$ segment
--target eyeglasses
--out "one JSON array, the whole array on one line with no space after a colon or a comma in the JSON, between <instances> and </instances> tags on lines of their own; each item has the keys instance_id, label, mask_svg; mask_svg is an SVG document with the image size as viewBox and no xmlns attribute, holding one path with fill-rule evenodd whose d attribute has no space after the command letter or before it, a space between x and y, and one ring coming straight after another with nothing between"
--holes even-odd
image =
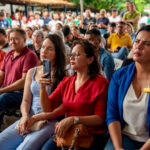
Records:
<instances>
[{"instance_id":1,"label":"eyeglasses","mask_svg":"<svg viewBox=\"0 0 150 150\"><path fill-rule=\"evenodd\" d=\"M73 58L77 59L75 58L78 58L81 54L78 52L74 53L71 53L67 55L69 58L73 57Z\"/></svg>"},{"instance_id":2,"label":"eyeglasses","mask_svg":"<svg viewBox=\"0 0 150 150\"><path fill-rule=\"evenodd\" d=\"M68 57L71 58L72 57L76 59L76 57L77 59L79 55L80 57L80 53L78 52L74 53L72 53L68 54Z\"/></svg>"}]
</instances>

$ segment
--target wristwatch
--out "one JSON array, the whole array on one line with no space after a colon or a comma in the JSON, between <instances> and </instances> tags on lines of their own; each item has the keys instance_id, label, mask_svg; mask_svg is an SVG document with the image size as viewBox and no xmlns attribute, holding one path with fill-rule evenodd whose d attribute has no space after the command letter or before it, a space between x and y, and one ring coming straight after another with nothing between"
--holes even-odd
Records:
<instances>
[{"instance_id":1,"label":"wristwatch","mask_svg":"<svg viewBox=\"0 0 150 150\"><path fill-rule=\"evenodd\" d=\"M78 116L74 116L74 124L78 124L79 122L79 117Z\"/></svg>"}]
</instances>

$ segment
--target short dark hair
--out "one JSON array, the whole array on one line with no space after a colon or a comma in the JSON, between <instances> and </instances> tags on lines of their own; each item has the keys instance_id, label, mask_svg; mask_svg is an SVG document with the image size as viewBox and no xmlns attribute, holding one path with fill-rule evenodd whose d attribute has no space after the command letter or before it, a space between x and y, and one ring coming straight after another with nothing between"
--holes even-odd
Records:
<instances>
[{"instance_id":1,"label":"short dark hair","mask_svg":"<svg viewBox=\"0 0 150 150\"><path fill-rule=\"evenodd\" d=\"M4 17L4 12L1 11L0 13L0 17Z\"/></svg>"},{"instance_id":2,"label":"short dark hair","mask_svg":"<svg viewBox=\"0 0 150 150\"><path fill-rule=\"evenodd\" d=\"M111 23L110 21L109 26L114 27L116 27L116 23L112 22Z\"/></svg>"},{"instance_id":3,"label":"short dark hair","mask_svg":"<svg viewBox=\"0 0 150 150\"><path fill-rule=\"evenodd\" d=\"M0 28L0 33L4 35L6 35L6 33L4 29Z\"/></svg>"},{"instance_id":4,"label":"short dark hair","mask_svg":"<svg viewBox=\"0 0 150 150\"><path fill-rule=\"evenodd\" d=\"M119 21L118 24L126 25L127 24L123 21Z\"/></svg>"},{"instance_id":5,"label":"short dark hair","mask_svg":"<svg viewBox=\"0 0 150 150\"><path fill-rule=\"evenodd\" d=\"M18 32L23 38L26 38L26 33L23 29L17 28L12 28L10 31L10 33L14 32Z\"/></svg>"},{"instance_id":6,"label":"short dark hair","mask_svg":"<svg viewBox=\"0 0 150 150\"><path fill-rule=\"evenodd\" d=\"M50 31L49 26L45 24L45 26L44 24L41 28L45 31Z\"/></svg>"},{"instance_id":7,"label":"short dark hair","mask_svg":"<svg viewBox=\"0 0 150 150\"><path fill-rule=\"evenodd\" d=\"M63 31L64 36L68 36L71 32L70 27L67 25L62 28L62 33Z\"/></svg>"},{"instance_id":8,"label":"short dark hair","mask_svg":"<svg viewBox=\"0 0 150 150\"><path fill-rule=\"evenodd\" d=\"M150 32L150 25L146 25L142 27L137 31L135 38L136 37L137 37L138 34L142 31Z\"/></svg>"},{"instance_id":9,"label":"short dark hair","mask_svg":"<svg viewBox=\"0 0 150 150\"><path fill-rule=\"evenodd\" d=\"M33 31L32 27L34 26L30 27L30 26L25 27L29 29L32 31Z\"/></svg>"},{"instance_id":10,"label":"short dark hair","mask_svg":"<svg viewBox=\"0 0 150 150\"><path fill-rule=\"evenodd\" d=\"M94 57L94 59L92 63L90 64L88 70L89 68L88 72L90 76L91 80L93 78L98 74L100 74L101 67L100 66L100 61L99 63L96 49L93 44L89 42L90 41L83 39L79 39L81 40L75 40L72 45L71 47L71 51L77 44L78 46L78 44L82 46L86 55L88 58L93 57Z\"/></svg>"},{"instance_id":11,"label":"short dark hair","mask_svg":"<svg viewBox=\"0 0 150 150\"><path fill-rule=\"evenodd\" d=\"M93 34L99 38L101 38L101 34L99 30L95 28L92 29L87 31L85 34Z\"/></svg>"},{"instance_id":12,"label":"short dark hair","mask_svg":"<svg viewBox=\"0 0 150 150\"><path fill-rule=\"evenodd\" d=\"M116 12L117 10L118 9L114 8L113 7L112 12Z\"/></svg>"}]
</instances>

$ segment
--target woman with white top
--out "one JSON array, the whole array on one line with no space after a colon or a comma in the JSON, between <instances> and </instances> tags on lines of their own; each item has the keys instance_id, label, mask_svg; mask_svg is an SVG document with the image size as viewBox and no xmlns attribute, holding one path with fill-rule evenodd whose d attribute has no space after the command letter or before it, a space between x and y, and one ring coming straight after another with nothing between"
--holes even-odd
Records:
<instances>
[{"instance_id":1,"label":"woman with white top","mask_svg":"<svg viewBox=\"0 0 150 150\"><path fill-rule=\"evenodd\" d=\"M150 34L150 25L149 25L142 28L137 32L135 41L133 45L132 54L133 52L133 58L134 62L130 65L122 68L116 71L113 76L111 80L108 93L107 112L107 119L106 119L111 139L108 142L104 150L136 150L134 149L146 150L150 149L148 142L150 135L150 98L148 94L143 92L143 89L149 87L150 79L150 38L149 40Z\"/></svg>"}]
</instances>

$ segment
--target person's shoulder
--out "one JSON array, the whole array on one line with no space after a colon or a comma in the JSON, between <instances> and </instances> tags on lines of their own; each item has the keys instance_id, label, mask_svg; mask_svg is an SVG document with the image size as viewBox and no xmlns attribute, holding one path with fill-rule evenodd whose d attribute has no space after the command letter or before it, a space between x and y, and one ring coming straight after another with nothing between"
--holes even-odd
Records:
<instances>
[{"instance_id":1,"label":"person's shoulder","mask_svg":"<svg viewBox=\"0 0 150 150\"><path fill-rule=\"evenodd\" d=\"M11 54L15 51L11 49L6 55L8 56L13 55Z\"/></svg>"},{"instance_id":2,"label":"person's shoulder","mask_svg":"<svg viewBox=\"0 0 150 150\"><path fill-rule=\"evenodd\" d=\"M141 12L137 11L134 13L137 15L141 15Z\"/></svg>"},{"instance_id":3,"label":"person's shoulder","mask_svg":"<svg viewBox=\"0 0 150 150\"><path fill-rule=\"evenodd\" d=\"M101 75L97 74L93 80L95 85L98 86L96 85L101 86L99 85L104 84L108 85L109 83L107 79Z\"/></svg>"},{"instance_id":4,"label":"person's shoulder","mask_svg":"<svg viewBox=\"0 0 150 150\"><path fill-rule=\"evenodd\" d=\"M131 63L131 64L120 68L116 71L114 71L116 72L112 75L119 78L122 78L128 76L131 72L132 71L134 70L135 66L135 62Z\"/></svg>"},{"instance_id":5,"label":"person's shoulder","mask_svg":"<svg viewBox=\"0 0 150 150\"><path fill-rule=\"evenodd\" d=\"M75 79L75 75L73 76L65 76L61 82L61 84L63 87L67 87L65 86L70 85L71 81Z\"/></svg>"},{"instance_id":6,"label":"person's shoulder","mask_svg":"<svg viewBox=\"0 0 150 150\"><path fill-rule=\"evenodd\" d=\"M109 37L111 38L117 36L117 33L112 33L112 35L111 33Z\"/></svg>"},{"instance_id":7,"label":"person's shoulder","mask_svg":"<svg viewBox=\"0 0 150 150\"><path fill-rule=\"evenodd\" d=\"M38 62L38 58L35 52L30 49L26 46L24 50L24 57L28 59L26 59L27 61L32 60L37 60Z\"/></svg>"},{"instance_id":8,"label":"person's shoulder","mask_svg":"<svg viewBox=\"0 0 150 150\"><path fill-rule=\"evenodd\" d=\"M0 55L2 56L8 54L6 52L1 49L0 50Z\"/></svg>"},{"instance_id":9,"label":"person's shoulder","mask_svg":"<svg viewBox=\"0 0 150 150\"><path fill-rule=\"evenodd\" d=\"M29 46L26 46L25 49L25 54L28 55L35 55L35 54L32 50L27 47Z\"/></svg>"},{"instance_id":10,"label":"person's shoulder","mask_svg":"<svg viewBox=\"0 0 150 150\"><path fill-rule=\"evenodd\" d=\"M128 15L130 15L130 12L128 11L124 13L123 18L126 19L127 19Z\"/></svg>"},{"instance_id":11,"label":"person's shoulder","mask_svg":"<svg viewBox=\"0 0 150 150\"><path fill-rule=\"evenodd\" d=\"M4 18L3 21L9 22L7 18Z\"/></svg>"},{"instance_id":12,"label":"person's shoulder","mask_svg":"<svg viewBox=\"0 0 150 150\"><path fill-rule=\"evenodd\" d=\"M131 36L127 33L125 33L124 36L129 37Z\"/></svg>"}]
</instances>

